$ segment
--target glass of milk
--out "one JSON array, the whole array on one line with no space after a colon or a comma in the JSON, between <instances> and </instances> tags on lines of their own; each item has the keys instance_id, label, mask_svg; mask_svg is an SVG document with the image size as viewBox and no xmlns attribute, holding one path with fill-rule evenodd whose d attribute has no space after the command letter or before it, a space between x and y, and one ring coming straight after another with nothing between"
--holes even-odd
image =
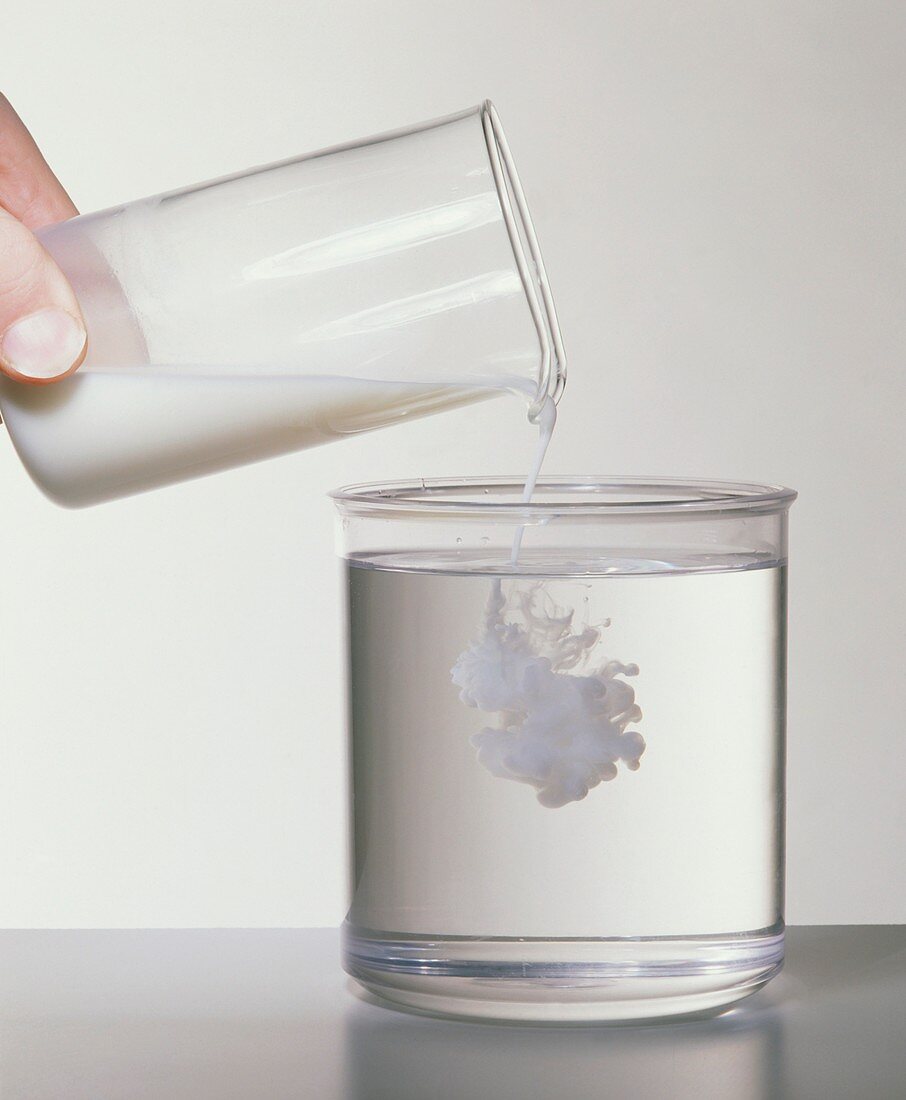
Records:
<instances>
[{"instance_id":1,"label":"glass of milk","mask_svg":"<svg viewBox=\"0 0 906 1100\"><path fill-rule=\"evenodd\" d=\"M0 410L15 447L33 479L53 500L70 507L89 504L254 461L514 390L523 395L533 416L563 389L565 360L549 285L522 190L496 111L489 102L459 114L79 217L39 233L72 282L88 325L88 357L74 377L54 386L33 387L0 378Z\"/></svg>"},{"instance_id":2,"label":"glass of milk","mask_svg":"<svg viewBox=\"0 0 906 1100\"><path fill-rule=\"evenodd\" d=\"M481 479L356 486L335 493L348 595L351 774L352 898L345 926L345 968L363 985L388 1002L444 1014L512 1020L584 1022L633 1020L717 1011L758 989L781 968L784 949L783 907L787 513L796 493L776 486L662 479L546 477L526 504L521 482Z\"/></svg>"}]
</instances>

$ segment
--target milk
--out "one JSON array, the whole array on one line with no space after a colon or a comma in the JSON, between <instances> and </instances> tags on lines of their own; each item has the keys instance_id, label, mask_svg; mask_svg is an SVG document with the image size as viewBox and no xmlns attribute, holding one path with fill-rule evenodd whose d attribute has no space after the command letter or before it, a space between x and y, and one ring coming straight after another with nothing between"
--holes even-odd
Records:
<instances>
[{"instance_id":1,"label":"milk","mask_svg":"<svg viewBox=\"0 0 906 1100\"><path fill-rule=\"evenodd\" d=\"M608 659L580 674L575 669L588 664L609 621L577 628L575 607L559 606L551 599L543 581L537 581L508 598L500 577L491 580L488 600L475 640L459 655L449 675L465 705L496 716L498 725L482 729L470 738L479 762L496 777L512 779L535 786L540 804L553 809L584 798L599 783L616 778L618 761L637 771L646 743L639 732L625 728L642 718L632 687L622 677L638 675L638 665ZM524 484L522 501L530 504L556 424L556 405L548 396L538 415L539 435L533 460ZM509 566L517 574L525 526L520 525L514 533Z\"/></svg>"},{"instance_id":2,"label":"milk","mask_svg":"<svg viewBox=\"0 0 906 1100\"><path fill-rule=\"evenodd\" d=\"M256 373L155 365L151 367L83 371L62 382L47 386L29 386L0 378L0 405L7 429L20 458L37 485L58 505L80 507L189 479L491 397L509 387L503 378L499 384L456 385L363 380L350 377Z\"/></svg>"},{"instance_id":3,"label":"milk","mask_svg":"<svg viewBox=\"0 0 906 1100\"><path fill-rule=\"evenodd\" d=\"M547 396L542 403L537 418L539 434L532 462L524 484L522 499L525 504L530 503L556 426L557 414L557 406L551 397ZM511 564L516 565L524 534L525 527L520 525L514 533L511 556Z\"/></svg>"},{"instance_id":4,"label":"milk","mask_svg":"<svg viewBox=\"0 0 906 1100\"><path fill-rule=\"evenodd\" d=\"M616 779L620 762L637 771L646 742L638 731L626 728L643 717L632 688L623 677L639 675L638 665L594 657L609 619L595 625L577 623L577 607L556 605L544 580L535 580L504 594L502 579L493 579L479 636L459 655L450 675L464 705L494 716L497 724L485 727L470 737L479 762L494 776L532 785L542 806L555 809L585 798L599 783Z\"/></svg>"}]
</instances>

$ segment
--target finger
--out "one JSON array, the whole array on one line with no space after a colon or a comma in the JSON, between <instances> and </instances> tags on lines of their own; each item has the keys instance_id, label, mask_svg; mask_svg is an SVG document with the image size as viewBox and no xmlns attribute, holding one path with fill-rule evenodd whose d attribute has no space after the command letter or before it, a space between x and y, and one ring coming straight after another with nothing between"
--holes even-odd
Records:
<instances>
[{"instance_id":1,"label":"finger","mask_svg":"<svg viewBox=\"0 0 906 1100\"><path fill-rule=\"evenodd\" d=\"M84 358L86 349L86 331L76 298L64 275L29 230L68 219L78 211L44 159L33 138L6 98L0 94L0 370L17 380L41 384L64 377L76 369Z\"/></svg>"},{"instance_id":2,"label":"finger","mask_svg":"<svg viewBox=\"0 0 906 1100\"><path fill-rule=\"evenodd\" d=\"M7 99L0 93L0 205L31 229L65 220L76 215L78 211L46 162L31 135Z\"/></svg>"},{"instance_id":3,"label":"finger","mask_svg":"<svg viewBox=\"0 0 906 1100\"><path fill-rule=\"evenodd\" d=\"M0 370L18 381L43 384L57 380L73 372L81 363L86 353L87 335L75 295L61 271L29 229L4 209L0 209L0 355Z\"/></svg>"}]
</instances>

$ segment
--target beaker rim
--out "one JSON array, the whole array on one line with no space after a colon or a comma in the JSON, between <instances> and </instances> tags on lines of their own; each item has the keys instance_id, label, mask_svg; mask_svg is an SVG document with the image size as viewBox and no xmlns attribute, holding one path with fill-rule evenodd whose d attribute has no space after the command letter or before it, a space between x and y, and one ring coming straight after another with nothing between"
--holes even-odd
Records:
<instances>
[{"instance_id":1,"label":"beaker rim","mask_svg":"<svg viewBox=\"0 0 906 1100\"><path fill-rule=\"evenodd\" d=\"M660 515L707 514L734 512L785 512L799 494L784 486L745 482L650 476L545 475L539 478L531 502L522 500L525 478L517 476L440 478L361 483L340 487L329 494L341 512L360 515L382 513L454 516L461 518L470 513L486 519L533 516L541 518L557 515L588 516L637 516L649 519Z\"/></svg>"},{"instance_id":2,"label":"beaker rim","mask_svg":"<svg viewBox=\"0 0 906 1100\"><path fill-rule=\"evenodd\" d=\"M506 230L515 262L538 339L541 358L537 393L529 409L529 420L535 422L547 397L558 403L566 382L567 361L555 305L540 247L519 175L498 112L490 99L485 99L479 108L489 161Z\"/></svg>"}]
</instances>

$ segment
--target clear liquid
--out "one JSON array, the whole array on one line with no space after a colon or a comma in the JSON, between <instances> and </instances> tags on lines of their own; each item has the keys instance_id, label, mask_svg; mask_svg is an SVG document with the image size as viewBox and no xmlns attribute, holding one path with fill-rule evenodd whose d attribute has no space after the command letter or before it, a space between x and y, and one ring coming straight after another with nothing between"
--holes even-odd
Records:
<instances>
[{"instance_id":1,"label":"clear liquid","mask_svg":"<svg viewBox=\"0 0 906 1100\"><path fill-rule=\"evenodd\" d=\"M439 558L428 554L381 556L349 562L355 860L350 926L368 939L443 938L579 940L748 936L777 932L782 908L782 820L777 810L782 774L784 568L756 557L637 560L620 555L592 562L564 550L555 570L522 554L516 567L502 555ZM575 749L580 723L570 713L510 771L481 759L476 745L524 719L466 704L450 673L487 627L488 599L497 584L504 600L501 625L526 632L525 608L550 622L570 610L574 616L554 646L586 639L556 672L558 689L600 679L609 659L631 667L626 674L609 666L611 692L629 684L641 716L622 724L634 747L645 742L635 771L603 735ZM583 795L583 780L545 805L537 774L554 761L569 772L578 757L592 755L606 742L595 765L601 775Z\"/></svg>"}]
</instances>

